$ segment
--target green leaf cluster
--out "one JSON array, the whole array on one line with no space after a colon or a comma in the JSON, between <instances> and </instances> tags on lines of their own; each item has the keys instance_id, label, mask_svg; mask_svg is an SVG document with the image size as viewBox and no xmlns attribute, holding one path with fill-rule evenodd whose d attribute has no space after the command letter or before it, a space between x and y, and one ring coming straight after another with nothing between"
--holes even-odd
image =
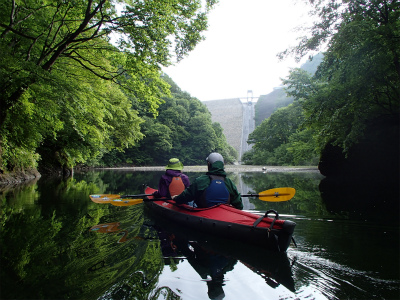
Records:
<instances>
[{"instance_id":1,"label":"green leaf cluster","mask_svg":"<svg viewBox=\"0 0 400 300\"><path fill-rule=\"evenodd\" d=\"M4 172L36 166L40 156L46 164L69 167L98 158L112 149L122 150L137 143L143 136L140 125L145 121L140 115L144 113L156 115L163 97L169 95L168 86L161 77L161 68L181 59L203 39L201 34L207 27L207 14L217 1L158 0L154 1L116 1L112 0L78 1L21 1L7 0L0 2L0 91L0 169Z\"/></svg>"},{"instance_id":2,"label":"green leaf cluster","mask_svg":"<svg viewBox=\"0 0 400 300\"><path fill-rule=\"evenodd\" d=\"M307 126L314 129L318 138L318 142L321 147L329 143L340 146L346 153L369 133L365 129L378 126L399 127L400 87L400 5L398 1L373 1L347 1L342 3L330 2L317 2L315 8L321 19L314 27L314 35L308 39L303 39L299 46L291 50L298 55L302 55L307 51L313 50L317 46L328 42L328 47L324 55L324 59L314 76L300 70L294 70L284 84L289 87L289 94L299 101L303 107Z\"/></svg>"},{"instance_id":3,"label":"green leaf cluster","mask_svg":"<svg viewBox=\"0 0 400 300\"><path fill-rule=\"evenodd\" d=\"M395 139L390 147L394 149L383 152L377 151L374 155L383 157L387 153L397 153L393 155L393 161L398 161L398 140L400 107L400 5L398 1L363 0L338 2L334 1L313 1L313 11L319 18L311 29L311 35L301 38L299 45L280 54L282 57L288 54L295 54L298 59L310 52L317 51L319 47L326 46L323 60L314 75L302 69L294 69L283 83L286 87L288 96L294 97L294 104L275 112L254 131L248 141L255 144L253 150L245 154L244 162L257 164L297 164L307 162L313 163L318 155L327 145L337 146L348 154L358 146L358 151L365 152L360 150L361 143L367 141L364 145L375 148L380 147L379 136Z\"/></svg>"}]
</instances>

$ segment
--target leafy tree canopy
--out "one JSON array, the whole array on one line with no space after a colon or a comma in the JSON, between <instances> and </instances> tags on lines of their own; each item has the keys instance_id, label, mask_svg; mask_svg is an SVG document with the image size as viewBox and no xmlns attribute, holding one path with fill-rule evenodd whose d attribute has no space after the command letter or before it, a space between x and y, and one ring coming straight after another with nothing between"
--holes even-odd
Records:
<instances>
[{"instance_id":1,"label":"leafy tree canopy","mask_svg":"<svg viewBox=\"0 0 400 300\"><path fill-rule=\"evenodd\" d=\"M287 94L295 99L294 105L302 110L300 126L288 135L283 133L290 125L292 120L286 120L284 124L280 124L293 108L276 112L254 132L250 139L255 145L252 151L244 157L252 163L275 163L286 159L293 163L300 161L302 156L313 150L322 153L327 146L332 145L344 151L353 162L348 162L348 169L362 169L363 162L357 160L361 153L365 153L367 148L376 150L370 160L379 161L376 165L384 165L391 160L395 167L398 160L400 85L400 3L396 1L352 0L350 1L310 1L313 6L313 12L319 18L310 30L310 35L300 39L299 45L280 53L281 58L292 53L298 59L323 47L327 48L322 62L318 67L316 73L312 74L302 69L294 69L283 83L287 88ZM334 156L322 160L332 159L331 166L339 165L337 160ZM380 138L390 141L383 144Z\"/></svg>"},{"instance_id":2,"label":"leafy tree canopy","mask_svg":"<svg viewBox=\"0 0 400 300\"><path fill-rule=\"evenodd\" d=\"M5 0L0 3L0 89L0 169L9 170L26 166L34 167L38 159L37 148L42 155L52 154L61 165L73 165L115 148L120 150L135 143L143 137L139 126L143 121L138 114L142 111L156 115L163 96L169 95L168 85L160 78L160 68L181 59L203 39L201 32L207 28L207 14L217 0L165 0L135 1L89 0L81 1L25 1Z\"/></svg>"},{"instance_id":3,"label":"leafy tree canopy","mask_svg":"<svg viewBox=\"0 0 400 300\"><path fill-rule=\"evenodd\" d=\"M304 38L299 45L290 51L296 55L301 56L323 44L328 42L328 48L315 76L311 76L300 70L294 70L284 84L288 85L290 95L301 102L305 111L306 123L317 131L321 145L332 142L347 151L365 135L367 126L376 126L377 122L391 126L398 126L399 116L400 90L400 3L396 1L363 1L338 2L334 1L316 1L315 10L320 17L320 22L314 23L313 34L310 38Z\"/></svg>"}]
</instances>

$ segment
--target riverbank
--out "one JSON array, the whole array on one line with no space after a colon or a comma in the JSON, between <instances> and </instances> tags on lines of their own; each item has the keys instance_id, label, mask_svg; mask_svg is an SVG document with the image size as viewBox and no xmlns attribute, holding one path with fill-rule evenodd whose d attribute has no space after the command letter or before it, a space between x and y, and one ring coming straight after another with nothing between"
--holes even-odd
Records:
<instances>
[{"instance_id":1,"label":"riverbank","mask_svg":"<svg viewBox=\"0 0 400 300\"><path fill-rule=\"evenodd\" d=\"M26 182L33 180L38 179L42 176L41 175L36 169L30 169L28 170L20 171L4 174L0 174L0 185L9 185L18 184Z\"/></svg>"},{"instance_id":2,"label":"riverbank","mask_svg":"<svg viewBox=\"0 0 400 300\"><path fill-rule=\"evenodd\" d=\"M262 172L266 173L277 172L319 172L318 167L314 166L264 166L242 165L225 165L225 171L230 172ZM112 169L116 170L139 171L161 171L165 170L165 166L150 166L146 167L123 167L97 168L100 169ZM207 172L207 166L206 165L202 166L185 166L183 170L185 172Z\"/></svg>"},{"instance_id":3,"label":"riverbank","mask_svg":"<svg viewBox=\"0 0 400 300\"><path fill-rule=\"evenodd\" d=\"M265 173L286 172L313 172L320 173L316 166L264 166L242 165L225 165L225 171L230 172L261 172ZM4 174L0 174L0 185L10 185L19 184L39 179L42 175L36 170L26 170L12 173ZM112 167L96 168L94 169L112 170L139 171L164 171L166 166L147 166L145 167ZM184 166L184 172L207 172L207 166ZM80 169L74 170L78 172L83 170L87 171L91 168L86 169Z\"/></svg>"}]
</instances>

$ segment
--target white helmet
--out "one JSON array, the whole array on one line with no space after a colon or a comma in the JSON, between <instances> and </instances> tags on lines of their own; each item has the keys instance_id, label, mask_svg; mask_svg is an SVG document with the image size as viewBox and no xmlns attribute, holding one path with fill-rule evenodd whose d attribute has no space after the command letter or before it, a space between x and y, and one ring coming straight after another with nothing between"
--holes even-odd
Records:
<instances>
[{"instance_id":1,"label":"white helmet","mask_svg":"<svg viewBox=\"0 0 400 300\"><path fill-rule=\"evenodd\" d=\"M212 164L217 161L222 161L220 162L224 163L224 160L221 154L214 152L210 154L206 159L206 161L210 163L211 164Z\"/></svg>"}]
</instances>

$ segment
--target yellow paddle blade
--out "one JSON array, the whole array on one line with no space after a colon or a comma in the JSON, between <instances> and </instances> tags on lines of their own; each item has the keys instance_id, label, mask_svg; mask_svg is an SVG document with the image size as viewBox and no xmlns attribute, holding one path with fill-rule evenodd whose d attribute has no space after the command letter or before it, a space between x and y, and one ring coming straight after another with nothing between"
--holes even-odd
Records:
<instances>
[{"instance_id":1,"label":"yellow paddle blade","mask_svg":"<svg viewBox=\"0 0 400 300\"><path fill-rule=\"evenodd\" d=\"M143 202L143 199L115 199L110 202L110 203L115 206L129 206L139 204Z\"/></svg>"},{"instance_id":2,"label":"yellow paddle blade","mask_svg":"<svg viewBox=\"0 0 400 300\"><path fill-rule=\"evenodd\" d=\"M120 195L114 194L99 194L97 195L91 195L89 196L92 201L96 203L110 203L115 199L117 199L121 197Z\"/></svg>"},{"instance_id":3,"label":"yellow paddle blade","mask_svg":"<svg viewBox=\"0 0 400 300\"><path fill-rule=\"evenodd\" d=\"M263 201L274 202L278 202L287 201L291 199L295 194L295 189L293 188L286 187L284 188L277 188L264 191L259 193L259 199Z\"/></svg>"}]
</instances>

